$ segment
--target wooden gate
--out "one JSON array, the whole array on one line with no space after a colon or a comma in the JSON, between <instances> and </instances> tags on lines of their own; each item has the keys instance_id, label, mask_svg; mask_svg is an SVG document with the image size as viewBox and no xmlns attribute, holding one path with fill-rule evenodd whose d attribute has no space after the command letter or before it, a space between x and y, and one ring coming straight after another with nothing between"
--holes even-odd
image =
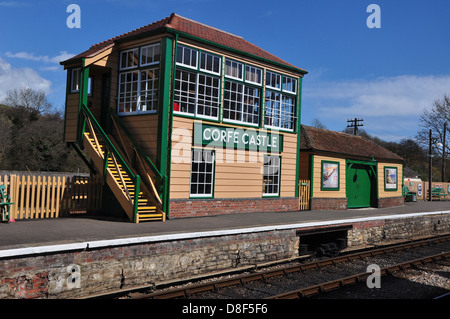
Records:
<instances>
[{"instance_id":1,"label":"wooden gate","mask_svg":"<svg viewBox=\"0 0 450 319\"><path fill-rule=\"evenodd\" d=\"M0 176L0 184L5 185L13 203L11 206L10 218L14 220L19 219L57 218L72 212L84 212L101 208L101 198L102 182L101 178L95 177L73 176L53 176L42 174L28 175L13 175L8 175Z\"/></svg>"},{"instance_id":2,"label":"wooden gate","mask_svg":"<svg viewBox=\"0 0 450 319\"><path fill-rule=\"evenodd\" d=\"M310 181L308 180L299 180L299 211L308 210L310 209Z\"/></svg>"}]
</instances>

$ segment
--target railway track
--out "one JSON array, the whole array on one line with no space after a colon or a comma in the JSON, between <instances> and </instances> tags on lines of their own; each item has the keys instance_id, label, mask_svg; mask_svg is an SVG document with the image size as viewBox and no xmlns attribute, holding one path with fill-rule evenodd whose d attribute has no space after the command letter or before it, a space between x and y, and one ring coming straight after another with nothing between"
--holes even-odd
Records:
<instances>
[{"instance_id":1,"label":"railway track","mask_svg":"<svg viewBox=\"0 0 450 319\"><path fill-rule=\"evenodd\" d=\"M131 299L291 299L306 298L358 283L367 282L369 276L379 275L381 279L396 272L417 268L429 263L446 262L450 259L450 236L444 236L425 240L415 241L343 255L302 263L298 263L232 276L222 279L211 279L194 284L182 285L176 288L164 289L156 291L148 291L132 292L126 296ZM368 273L367 265L374 265L379 267L379 274Z\"/></svg>"}]
</instances>

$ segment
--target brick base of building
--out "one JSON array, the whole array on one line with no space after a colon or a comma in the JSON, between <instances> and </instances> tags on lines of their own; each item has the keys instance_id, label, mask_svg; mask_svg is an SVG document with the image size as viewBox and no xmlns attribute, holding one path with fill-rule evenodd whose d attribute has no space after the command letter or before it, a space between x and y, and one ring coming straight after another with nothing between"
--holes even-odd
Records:
<instances>
[{"instance_id":1,"label":"brick base of building","mask_svg":"<svg viewBox=\"0 0 450 319\"><path fill-rule=\"evenodd\" d=\"M378 208L384 208L388 207L401 206L404 204L404 200L403 196L399 196L400 197L398 197L378 198Z\"/></svg>"},{"instance_id":2,"label":"brick base of building","mask_svg":"<svg viewBox=\"0 0 450 319\"><path fill-rule=\"evenodd\" d=\"M311 210L345 210L348 208L347 205L347 198L311 198L310 202Z\"/></svg>"},{"instance_id":3,"label":"brick base of building","mask_svg":"<svg viewBox=\"0 0 450 319\"><path fill-rule=\"evenodd\" d=\"M226 214L260 212L273 212L294 211L298 210L299 201L298 198L255 198L251 199L208 199L170 200L170 207L169 218L172 219L177 218L192 217L209 216Z\"/></svg>"}]
</instances>

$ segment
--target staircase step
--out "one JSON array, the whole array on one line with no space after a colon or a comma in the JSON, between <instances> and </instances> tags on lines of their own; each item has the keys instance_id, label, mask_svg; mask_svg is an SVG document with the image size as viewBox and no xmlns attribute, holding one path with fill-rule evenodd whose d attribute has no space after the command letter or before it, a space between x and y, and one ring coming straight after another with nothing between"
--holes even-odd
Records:
<instances>
[{"instance_id":1,"label":"staircase step","mask_svg":"<svg viewBox=\"0 0 450 319\"><path fill-rule=\"evenodd\" d=\"M139 220L140 222L145 221L159 220L163 220L163 218L162 214L140 214L139 216Z\"/></svg>"},{"instance_id":2,"label":"staircase step","mask_svg":"<svg viewBox=\"0 0 450 319\"><path fill-rule=\"evenodd\" d=\"M142 211L147 210L151 211L154 210L152 211L156 210L156 207L154 206L138 206L138 211Z\"/></svg>"}]
</instances>

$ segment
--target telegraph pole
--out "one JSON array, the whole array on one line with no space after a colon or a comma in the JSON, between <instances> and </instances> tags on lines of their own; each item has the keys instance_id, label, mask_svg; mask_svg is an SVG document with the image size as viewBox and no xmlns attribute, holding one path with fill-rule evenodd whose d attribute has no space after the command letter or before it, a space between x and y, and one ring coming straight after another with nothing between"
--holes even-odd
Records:
<instances>
[{"instance_id":1,"label":"telegraph pole","mask_svg":"<svg viewBox=\"0 0 450 319\"><path fill-rule=\"evenodd\" d=\"M356 135L357 135L358 127L363 125L362 123L363 119L354 118L354 119L347 120L348 123L347 127L353 127L353 134Z\"/></svg>"},{"instance_id":2,"label":"telegraph pole","mask_svg":"<svg viewBox=\"0 0 450 319\"><path fill-rule=\"evenodd\" d=\"M442 160L442 164L441 181L444 182L445 182L445 166L446 150L446 138L447 122L444 123L443 137L443 141Z\"/></svg>"}]
</instances>

